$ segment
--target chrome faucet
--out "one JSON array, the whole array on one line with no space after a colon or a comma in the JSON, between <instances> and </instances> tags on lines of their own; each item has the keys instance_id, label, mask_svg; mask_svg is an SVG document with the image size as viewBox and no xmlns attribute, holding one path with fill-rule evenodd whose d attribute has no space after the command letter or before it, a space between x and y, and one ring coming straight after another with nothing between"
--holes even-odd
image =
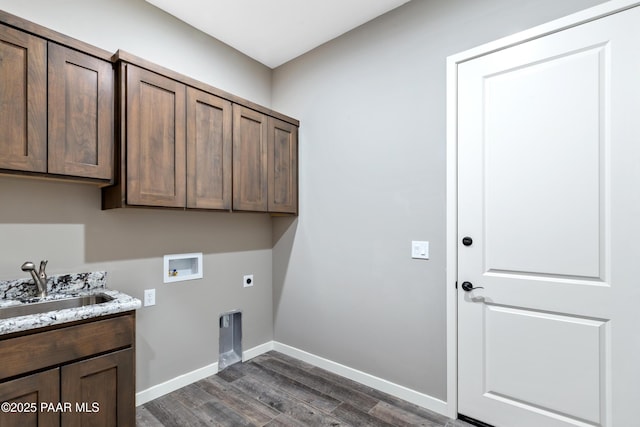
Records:
<instances>
[{"instance_id":1,"label":"chrome faucet","mask_svg":"<svg viewBox=\"0 0 640 427\"><path fill-rule=\"evenodd\" d=\"M40 264L39 270L36 274L34 262L29 261L25 262L21 267L22 271L29 271L33 279L34 283L37 288L37 297L45 297L47 294L47 276L45 271L48 260L42 260Z\"/></svg>"}]
</instances>

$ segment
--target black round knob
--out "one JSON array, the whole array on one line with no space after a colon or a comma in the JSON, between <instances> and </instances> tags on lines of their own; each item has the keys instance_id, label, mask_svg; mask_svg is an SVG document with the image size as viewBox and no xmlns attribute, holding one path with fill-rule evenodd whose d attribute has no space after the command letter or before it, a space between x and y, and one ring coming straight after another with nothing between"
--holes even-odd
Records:
<instances>
[{"instance_id":1,"label":"black round knob","mask_svg":"<svg viewBox=\"0 0 640 427\"><path fill-rule=\"evenodd\" d=\"M472 238L468 236L467 236L462 239L463 246L471 246L473 242Z\"/></svg>"},{"instance_id":2,"label":"black round knob","mask_svg":"<svg viewBox=\"0 0 640 427\"><path fill-rule=\"evenodd\" d=\"M461 286L464 291L469 292L472 290L477 289L485 289L482 287L474 287L472 283L467 281L464 281Z\"/></svg>"}]
</instances>

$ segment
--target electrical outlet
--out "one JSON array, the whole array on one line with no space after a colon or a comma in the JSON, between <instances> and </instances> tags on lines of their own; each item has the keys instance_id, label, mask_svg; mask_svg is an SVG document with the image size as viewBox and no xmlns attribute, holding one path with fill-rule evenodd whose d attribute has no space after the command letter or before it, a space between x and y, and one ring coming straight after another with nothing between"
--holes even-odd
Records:
<instances>
[{"instance_id":1,"label":"electrical outlet","mask_svg":"<svg viewBox=\"0 0 640 427\"><path fill-rule=\"evenodd\" d=\"M253 276L253 274L249 274L251 275L244 275L243 278L243 287L251 287L255 284Z\"/></svg>"},{"instance_id":2,"label":"electrical outlet","mask_svg":"<svg viewBox=\"0 0 640 427\"><path fill-rule=\"evenodd\" d=\"M145 290L144 291L144 306L152 306L156 304L155 297L155 289L147 289Z\"/></svg>"}]
</instances>

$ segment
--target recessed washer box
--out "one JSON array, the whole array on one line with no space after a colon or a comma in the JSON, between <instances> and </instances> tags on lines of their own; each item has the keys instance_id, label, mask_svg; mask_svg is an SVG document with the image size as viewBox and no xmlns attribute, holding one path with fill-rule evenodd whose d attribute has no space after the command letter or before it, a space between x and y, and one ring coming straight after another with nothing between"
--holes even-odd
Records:
<instances>
[{"instance_id":1,"label":"recessed washer box","mask_svg":"<svg viewBox=\"0 0 640 427\"><path fill-rule=\"evenodd\" d=\"M180 254L164 255L164 283L167 283L197 279L201 279L203 276L203 258L202 253L190 253L186 254Z\"/></svg>"}]
</instances>

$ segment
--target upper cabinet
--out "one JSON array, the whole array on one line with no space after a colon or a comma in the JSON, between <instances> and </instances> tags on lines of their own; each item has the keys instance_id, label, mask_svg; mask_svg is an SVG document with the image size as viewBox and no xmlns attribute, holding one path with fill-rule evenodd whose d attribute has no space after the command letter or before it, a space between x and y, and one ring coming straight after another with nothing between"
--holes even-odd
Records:
<instances>
[{"instance_id":1,"label":"upper cabinet","mask_svg":"<svg viewBox=\"0 0 640 427\"><path fill-rule=\"evenodd\" d=\"M265 115L239 105L234 105L233 110L233 209L241 211L267 211L268 207L267 195L268 183L268 161L267 156L268 152L267 145L268 132L267 125L268 119Z\"/></svg>"},{"instance_id":2,"label":"upper cabinet","mask_svg":"<svg viewBox=\"0 0 640 427\"><path fill-rule=\"evenodd\" d=\"M277 214L297 214L297 137L298 121L148 62L120 50L116 55L118 78L118 131L116 184L103 190L103 209L135 206L262 212Z\"/></svg>"},{"instance_id":3,"label":"upper cabinet","mask_svg":"<svg viewBox=\"0 0 640 427\"><path fill-rule=\"evenodd\" d=\"M34 173L93 180L101 184L109 184L113 177L114 75L111 61L104 59L105 53L90 47L91 54L80 52L86 45L30 23L15 21L24 25L30 31L25 31L0 24L0 169L6 173ZM57 43L57 41L68 42L73 48ZM6 20L9 15L2 13L0 17ZM41 38L32 32L43 33Z\"/></svg>"},{"instance_id":4,"label":"upper cabinet","mask_svg":"<svg viewBox=\"0 0 640 427\"><path fill-rule=\"evenodd\" d=\"M239 105L233 105L233 209L240 211L266 211L276 214L297 214L297 126Z\"/></svg>"},{"instance_id":5,"label":"upper cabinet","mask_svg":"<svg viewBox=\"0 0 640 427\"><path fill-rule=\"evenodd\" d=\"M268 210L273 213L296 214L298 205L298 127L292 124L270 116L268 123Z\"/></svg>"},{"instance_id":6,"label":"upper cabinet","mask_svg":"<svg viewBox=\"0 0 640 427\"><path fill-rule=\"evenodd\" d=\"M103 207L145 206L226 210L231 209L231 160L232 108L230 102L167 77L132 64L121 62L118 66L122 84L120 105L121 117L120 143L118 152L121 153L119 174L116 185L103 190Z\"/></svg>"},{"instance_id":7,"label":"upper cabinet","mask_svg":"<svg viewBox=\"0 0 640 427\"><path fill-rule=\"evenodd\" d=\"M111 63L50 42L48 46L48 173L111 180L113 176L114 117L114 71Z\"/></svg>"},{"instance_id":8,"label":"upper cabinet","mask_svg":"<svg viewBox=\"0 0 640 427\"><path fill-rule=\"evenodd\" d=\"M0 10L0 174L17 174L48 178L61 178L93 182L102 186L102 209L126 207L154 207L186 209L261 212L275 214L296 215L298 211L298 121L292 118L119 50L115 55L14 16Z\"/></svg>"},{"instance_id":9,"label":"upper cabinet","mask_svg":"<svg viewBox=\"0 0 640 427\"><path fill-rule=\"evenodd\" d=\"M186 99L185 86L173 80L129 64L122 64L122 70L125 75L126 92L121 109L126 111L124 135L127 145L121 149L126 156L126 174L122 179L126 181L126 204L133 205L177 207L184 207L186 198L186 142L185 105Z\"/></svg>"},{"instance_id":10,"label":"upper cabinet","mask_svg":"<svg viewBox=\"0 0 640 427\"><path fill-rule=\"evenodd\" d=\"M231 206L232 178L232 106L231 102L195 88L187 87L187 208L230 210Z\"/></svg>"},{"instance_id":11,"label":"upper cabinet","mask_svg":"<svg viewBox=\"0 0 640 427\"><path fill-rule=\"evenodd\" d=\"M47 41L6 26L0 25L0 168L21 171L46 172L47 164Z\"/></svg>"}]
</instances>

